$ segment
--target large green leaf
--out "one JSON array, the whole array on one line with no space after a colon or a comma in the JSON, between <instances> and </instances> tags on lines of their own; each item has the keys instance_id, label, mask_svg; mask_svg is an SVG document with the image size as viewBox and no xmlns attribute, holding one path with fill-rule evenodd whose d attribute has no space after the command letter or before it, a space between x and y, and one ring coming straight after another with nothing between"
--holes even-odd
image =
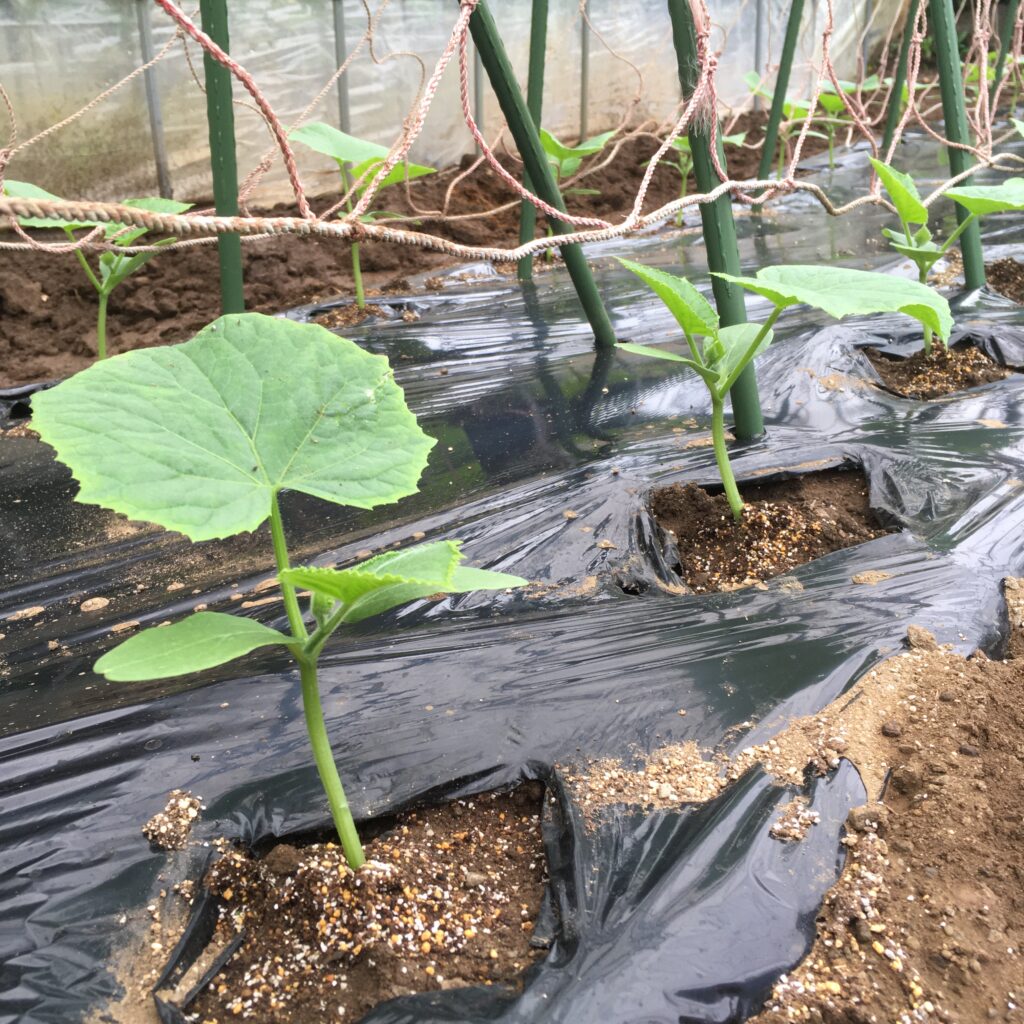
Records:
<instances>
[{"instance_id":1,"label":"large green leaf","mask_svg":"<svg viewBox=\"0 0 1024 1024\"><path fill-rule=\"evenodd\" d=\"M383 188L407 180L412 180L435 172L435 168L409 163L399 163L390 170L378 187ZM377 169L384 161L375 158L352 167L352 176L357 179L361 177L365 171L372 169L372 173L368 174L363 184L357 191L361 194L373 180ZM402 216L400 213L394 216Z\"/></svg>"},{"instance_id":2,"label":"large green leaf","mask_svg":"<svg viewBox=\"0 0 1024 1024\"><path fill-rule=\"evenodd\" d=\"M715 387L719 378L718 371L708 366L700 364L691 358L683 357L665 350L633 343L619 342L616 347L633 354L681 363L693 369L705 382L710 387Z\"/></svg>"},{"instance_id":3,"label":"large green leaf","mask_svg":"<svg viewBox=\"0 0 1024 1024\"><path fill-rule=\"evenodd\" d=\"M718 328L719 319L715 310L699 291L686 279L627 259L619 258L619 263L635 274L658 295L683 329L691 335L702 336L713 334Z\"/></svg>"},{"instance_id":4,"label":"large green leaf","mask_svg":"<svg viewBox=\"0 0 1024 1024\"><path fill-rule=\"evenodd\" d=\"M921 199L915 184L910 176L874 158L868 158L882 182L892 201L902 222L909 224L927 224L928 212Z\"/></svg>"},{"instance_id":5,"label":"large green leaf","mask_svg":"<svg viewBox=\"0 0 1024 1024\"><path fill-rule=\"evenodd\" d=\"M61 201L60 197L30 183L7 179L3 185L4 194L14 198L22 198ZM81 228L91 228L97 226L97 222L70 221L59 218L18 217L18 222L21 226L33 228L61 228L71 231Z\"/></svg>"},{"instance_id":6,"label":"large green leaf","mask_svg":"<svg viewBox=\"0 0 1024 1024\"><path fill-rule=\"evenodd\" d=\"M181 214L192 208L193 204L185 203L162 197L142 197L140 198L126 199L122 201L123 205L156 213L171 214Z\"/></svg>"},{"instance_id":7,"label":"large green leaf","mask_svg":"<svg viewBox=\"0 0 1024 1024\"><path fill-rule=\"evenodd\" d=\"M961 187L948 190L945 195L972 213L979 215L1010 211L1018 211L1024 209L1024 178L1013 177L998 185Z\"/></svg>"},{"instance_id":8,"label":"large green leaf","mask_svg":"<svg viewBox=\"0 0 1024 1024\"><path fill-rule=\"evenodd\" d=\"M248 618L215 612L198 612L168 626L151 628L127 640L101 657L94 666L95 670L111 680L128 682L167 678L197 672L231 661L260 647L271 645L287 645L293 642L290 637Z\"/></svg>"},{"instance_id":9,"label":"large green leaf","mask_svg":"<svg viewBox=\"0 0 1024 1024\"><path fill-rule=\"evenodd\" d=\"M913 317L946 340L954 324L947 300L929 287L918 282L882 273L837 267L789 265L763 268L754 278L735 277L721 272L718 276L764 296L781 308L798 304L811 305L838 319L846 316L888 312L900 312Z\"/></svg>"},{"instance_id":10,"label":"large green leaf","mask_svg":"<svg viewBox=\"0 0 1024 1024\"><path fill-rule=\"evenodd\" d=\"M184 345L133 351L95 364L52 389L33 396L33 426L81 482L77 501L100 505L203 541L255 529L268 517L274 492L285 487L338 503L369 509L413 493L434 441L422 432L393 379L386 358L368 353L319 326L251 313L221 317Z\"/></svg>"},{"instance_id":11,"label":"large green leaf","mask_svg":"<svg viewBox=\"0 0 1024 1024\"><path fill-rule=\"evenodd\" d=\"M543 147L548 155L560 163L573 158L580 158L599 152L614 134L615 130L609 131L580 142L575 146L569 146L563 143L547 130L542 128L539 133Z\"/></svg>"},{"instance_id":12,"label":"large green leaf","mask_svg":"<svg viewBox=\"0 0 1024 1024\"><path fill-rule=\"evenodd\" d=\"M383 554L352 567L340 570L312 567L297 567L283 572L282 580L345 605L341 623L355 623L415 600L437 593L458 593L481 589L501 589L526 585L527 581L513 575L459 566L462 556L458 541L441 541Z\"/></svg>"}]
</instances>

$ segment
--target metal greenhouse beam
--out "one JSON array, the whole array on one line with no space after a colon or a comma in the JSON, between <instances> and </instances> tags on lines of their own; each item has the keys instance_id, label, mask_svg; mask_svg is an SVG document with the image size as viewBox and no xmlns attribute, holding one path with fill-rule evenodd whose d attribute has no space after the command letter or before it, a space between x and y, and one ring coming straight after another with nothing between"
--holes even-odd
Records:
<instances>
[{"instance_id":1,"label":"metal greenhouse beam","mask_svg":"<svg viewBox=\"0 0 1024 1024\"><path fill-rule=\"evenodd\" d=\"M740 275L741 271L731 201L727 194L712 202L699 204L710 271ZM681 89L684 97L692 96L697 80L697 51L696 32L689 0L668 0ZM734 418L734 434L739 440L760 436L764 430L754 366L751 362L737 380L730 393ZM720 184L711 156L709 128L696 118L689 131L689 139L698 189L705 194ZM712 277L712 287L721 323L726 326L748 322L742 289L717 277ZM719 162L724 166L725 160L720 131L717 136Z\"/></svg>"},{"instance_id":2,"label":"metal greenhouse beam","mask_svg":"<svg viewBox=\"0 0 1024 1024\"><path fill-rule=\"evenodd\" d=\"M953 0L929 0L929 20L935 44L946 137L950 141L961 145L970 144L971 140L967 118L961 64L959 57ZM964 267L965 283L972 290L985 285L985 270L979 223L975 220L964 231L960 238L960 244ZM948 151L951 170L954 176L963 173L973 165L973 159L967 151L952 146ZM956 210L959 223L971 216L966 209L957 204ZM970 184L967 178L960 184Z\"/></svg>"},{"instance_id":3,"label":"metal greenhouse beam","mask_svg":"<svg viewBox=\"0 0 1024 1024\"><path fill-rule=\"evenodd\" d=\"M239 211L231 73L204 51L204 68L214 201L217 214L221 216L237 216ZM236 234L219 234L218 241L222 313L239 313L244 311L242 258L240 237ZM202 30L225 52L229 52L229 38L227 0L200 0Z\"/></svg>"},{"instance_id":4,"label":"metal greenhouse beam","mask_svg":"<svg viewBox=\"0 0 1024 1024\"><path fill-rule=\"evenodd\" d=\"M480 1L470 17L469 26L484 67L536 194L549 205L564 212L565 205L542 146L539 135L518 85L502 41L485 0ZM589 265L579 244L566 244L559 248L599 347L610 347L616 344L615 333L602 301ZM552 218L551 227L555 234L567 233L572 229L562 221Z\"/></svg>"}]
</instances>

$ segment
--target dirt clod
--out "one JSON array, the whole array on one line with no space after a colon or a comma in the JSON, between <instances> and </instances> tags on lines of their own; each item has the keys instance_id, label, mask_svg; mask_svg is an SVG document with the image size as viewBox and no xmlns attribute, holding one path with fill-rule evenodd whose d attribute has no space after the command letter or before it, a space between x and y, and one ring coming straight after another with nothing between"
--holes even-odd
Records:
<instances>
[{"instance_id":1,"label":"dirt clod","mask_svg":"<svg viewBox=\"0 0 1024 1024\"><path fill-rule=\"evenodd\" d=\"M169 850L185 849L189 835L202 807L201 800L186 791L174 790L170 794L166 806L142 826L142 832L154 847Z\"/></svg>"}]
</instances>

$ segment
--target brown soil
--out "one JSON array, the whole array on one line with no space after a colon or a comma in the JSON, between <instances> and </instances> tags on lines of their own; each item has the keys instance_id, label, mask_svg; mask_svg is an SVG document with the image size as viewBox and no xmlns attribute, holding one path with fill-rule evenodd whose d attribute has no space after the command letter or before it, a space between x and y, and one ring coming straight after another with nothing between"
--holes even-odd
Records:
<instances>
[{"instance_id":1,"label":"brown soil","mask_svg":"<svg viewBox=\"0 0 1024 1024\"><path fill-rule=\"evenodd\" d=\"M531 941L544 890L546 865L540 829L542 786L527 783L511 793L494 793L406 814L390 830L366 845L367 865L353 874L337 845L276 846L261 860L229 847L207 873L206 884L224 900L214 945L222 948L244 928L248 935L238 952L188 1010L206 1024L242 1020L282 1024L326 1020L355 1021L380 1002L413 992L496 984L516 986L523 971L544 954L544 941ZM187 990L188 978L177 989Z\"/></svg>"},{"instance_id":2,"label":"brown soil","mask_svg":"<svg viewBox=\"0 0 1024 1024\"><path fill-rule=\"evenodd\" d=\"M1024 869L1020 855L1024 826L1024 581L1005 581L1013 636L1008 661L993 662L980 653L967 660L938 646L926 631L911 629L912 650L882 663L822 715L794 724L781 739L783 746L810 742L812 735L833 735L859 769L872 799L884 789L883 802L853 810L847 824L848 860L842 877L825 899L818 920L816 943L805 961L778 982L756 1024L804 1021L843 1024L907 1021L977 1022L1021 1020L1024 995Z\"/></svg>"},{"instance_id":3,"label":"brown soil","mask_svg":"<svg viewBox=\"0 0 1024 1024\"><path fill-rule=\"evenodd\" d=\"M986 264L986 278L989 285L992 289L1020 304L1024 304L1024 266L1012 257L1008 257Z\"/></svg>"},{"instance_id":4,"label":"brown soil","mask_svg":"<svg viewBox=\"0 0 1024 1024\"><path fill-rule=\"evenodd\" d=\"M685 583L697 593L730 590L756 585L828 553L855 545L885 533L869 507L867 486L860 472L837 469L804 474L780 482L741 487L746 506L742 522L735 523L724 494L712 495L696 484L677 484L655 491L650 499L654 517L679 549L677 570Z\"/></svg>"},{"instance_id":5,"label":"brown soil","mask_svg":"<svg viewBox=\"0 0 1024 1024\"><path fill-rule=\"evenodd\" d=\"M67 376L91 363L96 347L96 296L73 255L0 251L0 387ZM218 256L214 245L162 254L124 282L111 296L108 319L108 346L111 353L186 340L220 314ZM385 203L390 210L418 217L417 229L467 244L508 246L518 244L518 197L484 164L455 187L447 218L428 215L443 208L445 193L462 169L456 166L410 183L408 197L402 187L389 188ZM243 245L246 308L270 313L353 293L348 245L317 237L280 236ZM587 176L581 184L601 190L598 196L570 196L572 212L619 220L631 207L647 163L659 145L654 136L642 135L626 140L612 164ZM424 249L368 242L361 245L361 263L368 296L408 291L408 276L457 264L451 257ZM645 206L647 212L679 196L678 172L663 162L654 174ZM728 164L733 177L753 176L758 158L757 149L729 147ZM451 219L510 203L509 209L483 219ZM329 326L350 326L357 314L331 313ZM761 132L749 115L734 130L748 129L753 142ZM272 216L296 215L286 204L262 212ZM326 195L313 203L315 209L324 210L336 197ZM501 158L514 174L520 166L507 153ZM536 232L542 236L547 228L541 215ZM53 241L53 231L38 236Z\"/></svg>"},{"instance_id":6,"label":"brown soil","mask_svg":"<svg viewBox=\"0 0 1024 1024\"><path fill-rule=\"evenodd\" d=\"M1011 371L996 363L978 349L971 346L948 349L936 344L930 357L921 350L906 358L894 357L870 348L864 350L886 388L904 397L922 399L934 399L986 383L1006 378Z\"/></svg>"}]
</instances>

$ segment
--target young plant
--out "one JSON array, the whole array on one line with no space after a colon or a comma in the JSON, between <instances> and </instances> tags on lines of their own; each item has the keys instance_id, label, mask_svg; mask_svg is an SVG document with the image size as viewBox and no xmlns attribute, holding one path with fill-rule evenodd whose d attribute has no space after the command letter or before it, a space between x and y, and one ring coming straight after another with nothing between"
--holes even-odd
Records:
<instances>
[{"instance_id":1,"label":"young plant","mask_svg":"<svg viewBox=\"0 0 1024 1024\"><path fill-rule=\"evenodd\" d=\"M311 122L292 131L289 138L334 159L338 165L342 178L342 189L347 192L351 179L358 180L366 174L362 184L355 189L357 202L372 181L377 169L387 158L389 150L377 144L348 135L323 122ZM436 169L407 162L395 166L382 181L381 188L434 173ZM365 309L366 302L361 270L359 242L353 242L350 248L353 276L358 309ZM365 212L359 219L364 223L403 215L385 210ZM349 198L346 209L351 213L354 204Z\"/></svg>"},{"instance_id":2,"label":"young plant","mask_svg":"<svg viewBox=\"0 0 1024 1024\"><path fill-rule=\"evenodd\" d=\"M688 189L688 179L693 170L693 157L688 136L678 136L672 143L674 150L674 166L680 175L681 181L680 199L686 198ZM742 145L745 140L746 132L722 136L721 140L724 147L737 147ZM676 225L683 225L683 213L681 209L676 216Z\"/></svg>"},{"instance_id":3,"label":"young plant","mask_svg":"<svg viewBox=\"0 0 1024 1024\"><path fill-rule=\"evenodd\" d=\"M679 324L690 352L690 358L643 345L619 343L618 347L632 353L684 363L698 375L710 393L712 412L712 436L715 458L734 521L741 521L744 507L729 460L725 441L724 404L730 390L747 365L772 342L774 324L784 309L799 304L808 304L837 319L852 315L899 311L917 319L945 338L953 327L947 300L924 285L884 274L843 268L793 265L762 268L753 279L721 273L714 275L768 299L774 308L762 325L748 323L722 327L716 311L693 285L683 278L621 258L619 262L643 280L661 299Z\"/></svg>"},{"instance_id":4,"label":"young plant","mask_svg":"<svg viewBox=\"0 0 1024 1024\"><path fill-rule=\"evenodd\" d=\"M103 360L107 355L106 319L109 297L116 287L133 273L151 260L158 253L150 252L131 254L109 250L101 253L95 271L81 249L75 249L75 255L88 279L98 294L97 330L97 358ZM28 228L61 228L73 242L76 238L75 231L82 229L91 230L100 225L96 222L77 222L54 218L18 217L19 225ZM158 213L180 214L190 209L192 205L158 197L121 200L123 205ZM115 246L124 247L136 244L147 232L146 227L127 228L118 224L104 224L104 239ZM58 197L30 183L8 180L4 184L4 193L11 197L61 201ZM148 244L164 247L174 242L175 238L164 238Z\"/></svg>"},{"instance_id":5,"label":"young plant","mask_svg":"<svg viewBox=\"0 0 1024 1024\"><path fill-rule=\"evenodd\" d=\"M414 493L434 440L421 431L384 357L372 354L318 326L253 313L221 317L182 345L133 351L94 366L33 398L33 426L80 481L78 499L177 531L198 542L254 530L269 518L272 545L289 631L283 633L244 616L202 611L167 626L144 630L100 657L94 669L112 681L142 681L193 673L226 663L261 647L276 646L289 652L298 666L306 723L315 761L348 863L356 870L365 858L330 747L318 690L317 664L325 644L336 630L429 595L521 586L527 581L506 574L462 566L458 541L443 541L389 551L345 569L290 566L279 501L282 490L295 490L339 504L368 509ZM299 605L299 589L312 592L305 614Z\"/></svg>"},{"instance_id":6,"label":"young plant","mask_svg":"<svg viewBox=\"0 0 1024 1024\"><path fill-rule=\"evenodd\" d=\"M822 126L828 142L829 169L834 169L834 146L836 134L840 128L853 126L853 121L847 112L844 100L831 81L826 81L822 86L818 102L826 116L815 118L815 123ZM841 92L847 95L855 94L858 90L858 83L838 79ZM872 90L878 88L880 82L877 75L872 75L859 84L862 90Z\"/></svg>"},{"instance_id":7,"label":"young plant","mask_svg":"<svg viewBox=\"0 0 1024 1024\"><path fill-rule=\"evenodd\" d=\"M810 114L811 106L808 100L787 100L783 102L782 117L778 127L777 176L781 178L783 173L790 140ZM773 99L773 92L765 88L759 75L752 70L744 76L744 80L754 95L759 96L771 103ZM809 130L808 137L827 138L822 133Z\"/></svg>"},{"instance_id":8,"label":"young plant","mask_svg":"<svg viewBox=\"0 0 1024 1024\"><path fill-rule=\"evenodd\" d=\"M925 286L933 265L945 255L969 225L984 214L1024 209L1024 178L1011 178L999 185L956 188L948 191L945 195L967 209L969 214L941 245L935 242L927 224L929 214L911 177L876 159L869 158L902 222L900 232L887 228L881 229L892 248L912 261L917 269L919 282ZM929 358L933 351L932 331L924 325L924 347Z\"/></svg>"},{"instance_id":9,"label":"young plant","mask_svg":"<svg viewBox=\"0 0 1024 1024\"><path fill-rule=\"evenodd\" d=\"M562 179L570 177L579 169L584 158L599 153L615 134L615 130L609 131L580 142L574 147L566 146L551 133L542 128L538 131L549 164L553 169L556 182L562 195L599 195L601 190L584 187L562 188ZM546 251L545 259L550 263L554 258L554 252L550 249ZM546 234L551 237L553 232L549 223Z\"/></svg>"}]
</instances>

